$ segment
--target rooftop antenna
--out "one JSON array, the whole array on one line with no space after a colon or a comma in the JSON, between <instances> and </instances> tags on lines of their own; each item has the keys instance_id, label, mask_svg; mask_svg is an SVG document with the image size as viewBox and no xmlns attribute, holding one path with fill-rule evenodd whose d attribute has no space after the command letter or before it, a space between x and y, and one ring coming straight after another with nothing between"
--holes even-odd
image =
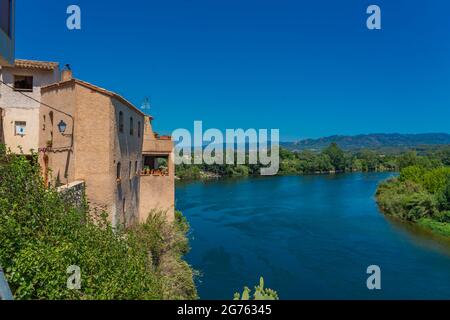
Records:
<instances>
[{"instance_id":1,"label":"rooftop antenna","mask_svg":"<svg viewBox=\"0 0 450 320\"><path fill-rule=\"evenodd\" d=\"M142 111L143 110L147 110L146 111L150 110L151 106L151 100L147 97L146 96L141 106Z\"/></svg>"}]
</instances>

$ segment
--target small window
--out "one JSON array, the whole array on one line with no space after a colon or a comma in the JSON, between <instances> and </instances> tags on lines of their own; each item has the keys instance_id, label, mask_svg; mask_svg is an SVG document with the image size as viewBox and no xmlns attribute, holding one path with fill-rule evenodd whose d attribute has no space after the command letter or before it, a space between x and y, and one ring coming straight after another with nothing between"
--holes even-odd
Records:
<instances>
[{"instance_id":1,"label":"small window","mask_svg":"<svg viewBox=\"0 0 450 320\"><path fill-rule=\"evenodd\" d=\"M123 117L123 113L121 110L119 113L119 132L122 133L124 132L124 125L123 121L124 121Z\"/></svg>"},{"instance_id":2,"label":"small window","mask_svg":"<svg viewBox=\"0 0 450 320\"><path fill-rule=\"evenodd\" d=\"M131 180L133 176L132 171L132 163L130 160L129 165L129 179Z\"/></svg>"},{"instance_id":3,"label":"small window","mask_svg":"<svg viewBox=\"0 0 450 320\"><path fill-rule=\"evenodd\" d=\"M141 135L141 123L142 122L138 121L138 136L140 139Z\"/></svg>"},{"instance_id":4,"label":"small window","mask_svg":"<svg viewBox=\"0 0 450 320\"><path fill-rule=\"evenodd\" d=\"M120 181L121 177L121 165L120 161L117 165L117 170L116 175L117 181Z\"/></svg>"},{"instance_id":5,"label":"small window","mask_svg":"<svg viewBox=\"0 0 450 320\"><path fill-rule=\"evenodd\" d=\"M26 133L26 122L20 121L16 121L15 124L15 135L20 136L24 136Z\"/></svg>"},{"instance_id":6,"label":"small window","mask_svg":"<svg viewBox=\"0 0 450 320\"><path fill-rule=\"evenodd\" d=\"M137 176L139 172L137 171L139 170L138 165L138 161L135 161L135 172Z\"/></svg>"},{"instance_id":7,"label":"small window","mask_svg":"<svg viewBox=\"0 0 450 320\"><path fill-rule=\"evenodd\" d=\"M133 121L134 122L132 117L130 117L130 135L133 136L134 134L134 125Z\"/></svg>"},{"instance_id":8,"label":"small window","mask_svg":"<svg viewBox=\"0 0 450 320\"><path fill-rule=\"evenodd\" d=\"M14 78L14 89L17 91L33 91L33 77L31 76L17 76L17 74Z\"/></svg>"}]
</instances>

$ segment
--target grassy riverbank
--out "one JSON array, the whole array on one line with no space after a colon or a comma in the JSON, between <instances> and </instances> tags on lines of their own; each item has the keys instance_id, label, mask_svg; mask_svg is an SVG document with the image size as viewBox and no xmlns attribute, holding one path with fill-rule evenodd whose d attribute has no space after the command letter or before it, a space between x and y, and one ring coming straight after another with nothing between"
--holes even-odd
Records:
<instances>
[{"instance_id":1,"label":"grassy riverbank","mask_svg":"<svg viewBox=\"0 0 450 320\"><path fill-rule=\"evenodd\" d=\"M162 214L154 213L145 224L125 229L113 229L108 221L106 212L92 213L87 205L80 208L62 197L53 189L47 189L41 178L39 166L31 164L25 157L8 153L0 145L0 264L3 268L16 300L112 300L197 299L197 293L193 278L194 271L183 259L189 248L187 237L189 226L181 214L177 213L175 223L167 223ZM81 273L81 290L69 290L66 285L70 275L67 270L72 266L79 266Z\"/></svg>"}]
</instances>

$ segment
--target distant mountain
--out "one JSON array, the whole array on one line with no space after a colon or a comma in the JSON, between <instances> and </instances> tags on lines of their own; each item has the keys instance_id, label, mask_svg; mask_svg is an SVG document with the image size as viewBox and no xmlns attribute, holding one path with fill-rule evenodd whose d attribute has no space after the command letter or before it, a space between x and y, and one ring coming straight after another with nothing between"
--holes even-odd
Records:
<instances>
[{"instance_id":1,"label":"distant mountain","mask_svg":"<svg viewBox=\"0 0 450 320\"><path fill-rule=\"evenodd\" d=\"M372 149L401 149L410 148L433 145L450 145L450 134L442 133L428 133L424 134L372 134L352 136L339 136L339 135L315 139L309 139L288 143L282 143L282 146L291 150L320 150L328 146L333 142L337 143L340 147L346 150L355 150L367 148Z\"/></svg>"}]
</instances>

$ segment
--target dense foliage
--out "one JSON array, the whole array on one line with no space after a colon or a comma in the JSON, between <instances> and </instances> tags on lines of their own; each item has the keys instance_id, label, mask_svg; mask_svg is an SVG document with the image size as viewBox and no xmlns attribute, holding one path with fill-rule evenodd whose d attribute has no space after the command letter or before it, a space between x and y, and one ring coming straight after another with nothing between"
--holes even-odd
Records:
<instances>
[{"instance_id":1,"label":"dense foliage","mask_svg":"<svg viewBox=\"0 0 450 320\"><path fill-rule=\"evenodd\" d=\"M394 152L388 154L365 149L354 152L346 151L342 150L336 143L332 143L326 148L321 151L290 151L286 149L280 149L280 166L279 175L320 174L334 172L363 172L386 171L397 171L415 164L425 168L431 168L444 165L450 165L450 147L442 147L433 149L415 150L404 152ZM176 167L176 174L179 179L187 180L207 178L230 177L243 177L255 175L259 175L261 167L257 165L220 165L216 164L212 165L203 164L199 165L187 165L183 164Z\"/></svg>"},{"instance_id":2,"label":"dense foliage","mask_svg":"<svg viewBox=\"0 0 450 320\"><path fill-rule=\"evenodd\" d=\"M4 147L0 147L0 264L3 268L14 295L15 299L195 299L197 295L193 280L193 272L188 264L180 258L188 251L188 244L185 236L188 229L185 219L178 213L175 223L169 224L160 213L153 213L146 223L127 230L113 229L107 220L105 213L97 214L90 212L87 205L80 208L71 204L53 189L46 189L41 178L39 166L21 156L6 152ZM67 285L68 276L67 268L73 265L81 267L81 290L68 290Z\"/></svg>"},{"instance_id":3,"label":"dense foliage","mask_svg":"<svg viewBox=\"0 0 450 320\"><path fill-rule=\"evenodd\" d=\"M391 179L381 184L377 191L377 200L381 209L386 213L393 216L420 224L436 231L446 236L450 236L450 167L437 166L433 167L421 160L412 165L402 169L399 177Z\"/></svg>"}]
</instances>

